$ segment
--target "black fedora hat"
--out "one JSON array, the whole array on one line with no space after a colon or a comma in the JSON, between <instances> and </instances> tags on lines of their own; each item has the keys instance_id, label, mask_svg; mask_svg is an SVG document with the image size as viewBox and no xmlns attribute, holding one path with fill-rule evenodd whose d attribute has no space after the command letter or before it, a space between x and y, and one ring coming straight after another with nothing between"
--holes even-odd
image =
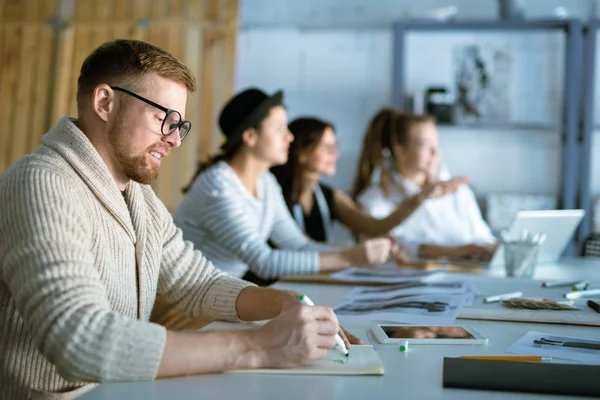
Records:
<instances>
[{"instance_id":1,"label":"black fedora hat","mask_svg":"<svg viewBox=\"0 0 600 400\"><path fill-rule=\"evenodd\" d=\"M283 97L283 91L280 90L270 96L258 88L249 88L233 96L223 108L218 119L219 126L226 138L226 142L221 146L221 150L226 151L231 150L237 147L241 141L243 132L249 128L256 125L259 121L268 111L272 107L282 105Z\"/></svg>"}]
</instances>

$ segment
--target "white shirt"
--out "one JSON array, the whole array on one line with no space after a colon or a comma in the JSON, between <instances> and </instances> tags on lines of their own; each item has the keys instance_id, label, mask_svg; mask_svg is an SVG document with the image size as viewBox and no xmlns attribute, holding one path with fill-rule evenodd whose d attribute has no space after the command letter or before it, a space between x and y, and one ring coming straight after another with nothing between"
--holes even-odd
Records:
<instances>
[{"instance_id":1,"label":"white shirt","mask_svg":"<svg viewBox=\"0 0 600 400\"><path fill-rule=\"evenodd\" d=\"M483 219L473 192L467 185L463 185L453 194L434 199L428 199L403 222L389 233L405 245L411 257L417 257L419 247L424 244L443 246L458 246L470 244L494 244L496 240L487 224ZM375 218L384 218L391 214L404 199L418 194L421 190L419 186L405 179L397 172L394 176L395 182L389 189L389 196L385 196L379 185L379 171L375 171L373 185L361 192L357 198L358 203ZM440 174L440 179L447 179L451 176L446 170Z\"/></svg>"},{"instance_id":2,"label":"white shirt","mask_svg":"<svg viewBox=\"0 0 600 400\"><path fill-rule=\"evenodd\" d=\"M207 169L196 179L177 210L174 219L183 232L184 239L191 241L217 267L236 277L241 277L250 269L261 278L268 279L286 275L317 273L319 269L319 252L330 251L330 247L321 245L308 239L298 227L287 208L279 184L273 175L268 171L262 174L257 183L258 198L251 195L228 164L222 161ZM277 245L279 249L273 249L266 243L269 239Z\"/></svg>"}]
</instances>

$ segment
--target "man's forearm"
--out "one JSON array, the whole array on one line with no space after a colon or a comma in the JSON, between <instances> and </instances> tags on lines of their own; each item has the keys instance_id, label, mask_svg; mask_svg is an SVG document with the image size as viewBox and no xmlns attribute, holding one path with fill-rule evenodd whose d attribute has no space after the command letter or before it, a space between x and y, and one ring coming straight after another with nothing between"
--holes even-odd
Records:
<instances>
[{"instance_id":1,"label":"man's forearm","mask_svg":"<svg viewBox=\"0 0 600 400\"><path fill-rule=\"evenodd\" d=\"M243 321L255 321L266 320L274 318L280 314L284 305L294 303L296 295L291 292L268 288L261 288L252 286L243 289L239 294L236 303L236 307L239 319Z\"/></svg>"},{"instance_id":2,"label":"man's forearm","mask_svg":"<svg viewBox=\"0 0 600 400\"><path fill-rule=\"evenodd\" d=\"M212 373L238 369L261 368L261 357L260 352L252 339L253 332L249 330L241 331L209 331L205 332L185 331L180 332L172 331L167 331L166 343L159 366L157 378L164 378Z\"/></svg>"},{"instance_id":3,"label":"man's forearm","mask_svg":"<svg viewBox=\"0 0 600 400\"><path fill-rule=\"evenodd\" d=\"M167 338L157 377L161 378L219 372L236 369L257 368L261 366L261 353L253 338L255 333L250 329L240 331L231 331L183 332L167 331ZM286 304L290 305L298 301L294 293L275 289L250 286L240 291L236 301L236 308L240 321L255 321L272 319L278 316Z\"/></svg>"}]
</instances>

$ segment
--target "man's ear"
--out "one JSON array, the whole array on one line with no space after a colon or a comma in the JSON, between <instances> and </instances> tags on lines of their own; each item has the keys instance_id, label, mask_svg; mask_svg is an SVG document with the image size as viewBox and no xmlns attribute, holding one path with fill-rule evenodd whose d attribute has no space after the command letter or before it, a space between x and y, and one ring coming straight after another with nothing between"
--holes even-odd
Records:
<instances>
[{"instance_id":1,"label":"man's ear","mask_svg":"<svg viewBox=\"0 0 600 400\"><path fill-rule=\"evenodd\" d=\"M106 122L109 118L110 113L114 109L116 97L114 91L107 84L101 84L96 86L92 94L92 105L94 113L102 120Z\"/></svg>"},{"instance_id":2,"label":"man's ear","mask_svg":"<svg viewBox=\"0 0 600 400\"><path fill-rule=\"evenodd\" d=\"M255 146L258 139L258 132L253 128L248 128L243 132L242 137L243 142L249 147L252 148Z\"/></svg>"}]
</instances>

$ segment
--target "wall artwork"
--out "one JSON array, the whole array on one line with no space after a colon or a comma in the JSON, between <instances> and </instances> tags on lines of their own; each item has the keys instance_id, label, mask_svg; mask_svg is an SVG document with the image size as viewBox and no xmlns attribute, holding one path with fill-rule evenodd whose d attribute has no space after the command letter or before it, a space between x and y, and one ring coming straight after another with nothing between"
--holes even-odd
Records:
<instances>
[{"instance_id":1,"label":"wall artwork","mask_svg":"<svg viewBox=\"0 0 600 400\"><path fill-rule=\"evenodd\" d=\"M511 76L512 58L508 47L481 43L473 43L468 45L456 46L453 53L455 77L456 99L456 122L460 123L479 122L488 122L511 121Z\"/></svg>"}]
</instances>

